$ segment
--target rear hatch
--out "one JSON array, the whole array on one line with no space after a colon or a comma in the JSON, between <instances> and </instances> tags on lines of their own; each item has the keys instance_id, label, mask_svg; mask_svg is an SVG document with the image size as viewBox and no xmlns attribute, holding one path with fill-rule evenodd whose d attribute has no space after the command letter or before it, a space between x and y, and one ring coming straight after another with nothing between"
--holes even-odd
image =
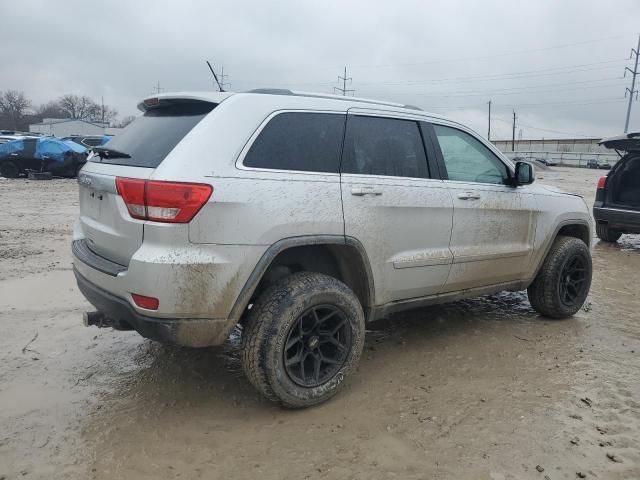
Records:
<instances>
[{"instance_id":1,"label":"rear hatch","mask_svg":"<svg viewBox=\"0 0 640 480\"><path fill-rule=\"evenodd\" d=\"M598 143L609 149L612 149L620 151L633 152L640 152L640 132L635 133L630 133L618 136L603 139Z\"/></svg>"},{"instance_id":2,"label":"rear hatch","mask_svg":"<svg viewBox=\"0 0 640 480\"><path fill-rule=\"evenodd\" d=\"M640 133L630 133L619 136L604 139L599 143L607 148L616 150L622 157L613 168L603 183L606 189L605 195L600 194L604 206L623 209L640 210ZM596 201L600 200L597 194ZM623 151L627 153L622 155Z\"/></svg>"},{"instance_id":3,"label":"rear hatch","mask_svg":"<svg viewBox=\"0 0 640 480\"><path fill-rule=\"evenodd\" d=\"M78 177L79 188L80 224L88 248L98 255L121 265L128 265L130 259L143 242L145 220L133 219L123 199L118 193L116 186L116 177L148 180L155 170L183 138L215 107L215 103L186 99L166 98L154 99L145 102L146 111L106 145L96 148L89 156L87 164Z\"/></svg>"}]
</instances>

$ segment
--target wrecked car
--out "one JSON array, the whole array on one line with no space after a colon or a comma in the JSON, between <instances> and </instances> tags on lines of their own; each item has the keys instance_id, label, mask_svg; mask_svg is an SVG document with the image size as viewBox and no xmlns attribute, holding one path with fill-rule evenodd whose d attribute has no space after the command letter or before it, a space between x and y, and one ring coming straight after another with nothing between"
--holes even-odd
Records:
<instances>
[{"instance_id":1,"label":"wrecked car","mask_svg":"<svg viewBox=\"0 0 640 480\"><path fill-rule=\"evenodd\" d=\"M0 144L0 176L7 178L16 178L31 171L36 172L50 172L56 176L75 177L86 161L86 148L74 142L61 140L53 137L29 138L25 137Z\"/></svg>"}]
</instances>

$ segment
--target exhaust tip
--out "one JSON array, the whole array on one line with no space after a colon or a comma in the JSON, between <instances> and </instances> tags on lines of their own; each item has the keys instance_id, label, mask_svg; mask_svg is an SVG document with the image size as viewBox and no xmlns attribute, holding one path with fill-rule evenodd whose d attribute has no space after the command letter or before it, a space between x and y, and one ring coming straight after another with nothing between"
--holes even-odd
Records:
<instances>
[{"instance_id":1,"label":"exhaust tip","mask_svg":"<svg viewBox=\"0 0 640 480\"><path fill-rule=\"evenodd\" d=\"M89 312L83 312L83 325L86 327L92 326L103 327L111 327L111 322L108 318L104 316L104 314L98 311L93 311Z\"/></svg>"}]
</instances>

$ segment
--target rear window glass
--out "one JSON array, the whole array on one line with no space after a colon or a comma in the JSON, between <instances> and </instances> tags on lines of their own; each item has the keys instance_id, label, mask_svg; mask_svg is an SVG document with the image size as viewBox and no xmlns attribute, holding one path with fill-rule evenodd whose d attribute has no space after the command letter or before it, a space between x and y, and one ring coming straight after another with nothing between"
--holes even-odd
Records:
<instances>
[{"instance_id":1,"label":"rear window glass","mask_svg":"<svg viewBox=\"0 0 640 480\"><path fill-rule=\"evenodd\" d=\"M89 146L96 146L100 145L102 140L101 139L91 138L85 138L82 143Z\"/></svg>"},{"instance_id":2,"label":"rear window glass","mask_svg":"<svg viewBox=\"0 0 640 480\"><path fill-rule=\"evenodd\" d=\"M111 139L105 147L111 149L128 154L132 158L124 158L120 157L108 158L93 157L92 161L112 164L156 168L176 145L214 108L214 104L202 102L192 102L151 109L131 123L120 133Z\"/></svg>"},{"instance_id":3,"label":"rear window glass","mask_svg":"<svg viewBox=\"0 0 640 480\"><path fill-rule=\"evenodd\" d=\"M349 118L345 140L344 154L342 172L356 174L424 178L428 178L427 160L420 131L417 122L409 120L359 116L353 116Z\"/></svg>"},{"instance_id":4,"label":"rear window glass","mask_svg":"<svg viewBox=\"0 0 640 480\"><path fill-rule=\"evenodd\" d=\"M345 120L345 116L340 114L291 112L279 114L270 120L261 132L249 150L244 160L244 165L250 167L271 169L338 173Z\"/></svg>"}]
</instances>

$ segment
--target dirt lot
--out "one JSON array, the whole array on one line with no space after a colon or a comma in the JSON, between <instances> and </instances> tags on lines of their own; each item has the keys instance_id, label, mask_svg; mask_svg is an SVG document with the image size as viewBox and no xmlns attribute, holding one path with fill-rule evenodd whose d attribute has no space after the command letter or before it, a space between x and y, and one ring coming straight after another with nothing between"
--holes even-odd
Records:
<instances>
[{"instance_id":1,"label":"dirt lot","mask_svg":"<svg viewBox=\"0 0 640 480\"><path fill-rule=\"evenodd\" d=\"M533 313L523 293L510 293L411 312L371 325L360 369L340 395L325 405L305 411L285 411L263 401L242 376L237 351L237 334L222 348L194 350L163 346L143 339L135 333L83 328L80 314L89 307L75 287L70 262L71 227L78 208L75 181L32 182L0 180L0 479L47 478L182 478L343 479L573 479L584 473L588 479L640 479L640 297L640 237L624 236L618 245L594 244L594 283L587 305L574 319L550 322ZM582 193L591 205L598 171L555 168L539 172L539 181Z\"/></svg>"}]
</instances>

